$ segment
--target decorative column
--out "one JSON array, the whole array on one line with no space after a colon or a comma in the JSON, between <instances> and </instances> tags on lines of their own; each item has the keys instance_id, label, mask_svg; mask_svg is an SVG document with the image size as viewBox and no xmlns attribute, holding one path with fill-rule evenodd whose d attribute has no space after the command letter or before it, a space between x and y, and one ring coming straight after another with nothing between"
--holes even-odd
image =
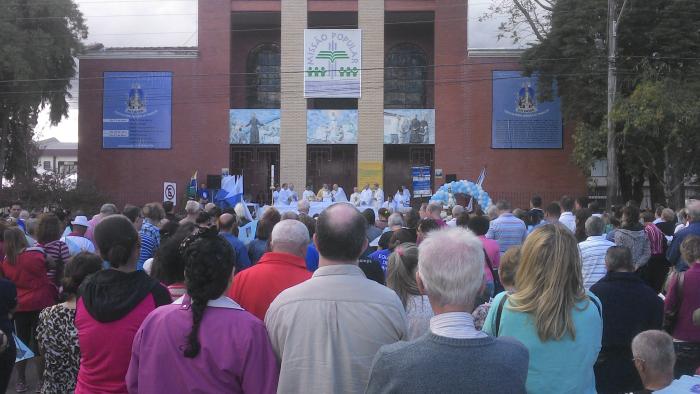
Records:
<instances>
[{"instance_id":1,"label":"decorative column","mask_svg":"<svg viewBox=\"0 0 700 394\"><path fill-rule=\"evenodd\" d=\"M370 183L377 182L383 185L383 128L384 90L384 0L358 0L358 26L362 31L362 88L361 97L358 102L359 121L358 140L358 186L362 188L364 183Z\"/></svg>"},{"instance_id":2,"label":"decorative column","mask_svg":"<svg viewBox=\"0 0 700 394\"><path fill-rule=\"evenodd\" d=\"M304 44L304 30L307 25L307 0L282 0L281 5L281 106L280 139L280 183L293 183L300 194L305 189L306 181L307 147L307 107L306 100L303 96Z\"/></svg>"}]
</instances>

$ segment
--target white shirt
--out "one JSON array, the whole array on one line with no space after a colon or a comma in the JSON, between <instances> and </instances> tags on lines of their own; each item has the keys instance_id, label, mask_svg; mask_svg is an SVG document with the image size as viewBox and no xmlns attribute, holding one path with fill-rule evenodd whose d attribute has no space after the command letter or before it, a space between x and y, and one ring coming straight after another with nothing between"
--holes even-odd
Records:
<instances>
[{"instance_id":1,"label":"white shirt","mask_svg":"<svg viewBox=\"0 0 700 394\"><path fill-rule=\"evenodd\" d=\"M487 333L475 329L473 317L471 314L464 312L450 312L436 315L430 319L430 331L436 335L449 338L462 339L471 339L487 337Z\"/></svg>"},{"instance_id":2,"label":"white shirt","mask_svg":"<svg viewBox=\"0 0 700 394\"><path fill-rule=\"evenodd\" d=\"M575 232L576 228L576 223L574 214L571 212L563 212L560 216L559 221L573 232Z\"/></svg>"},{"instance_id":3,"label":"white shirt","mask_svg":"<svg viewBox=\"0 0 700 394\"><path fill-rule=\"evenodd\" d=\"M80 236L67 236L63 238L63 242L67 244L71 256L74 256L79 253L84 251L86 252L95 253L96 250L93 243L88 239L84 237Z\"/></svg>"},{"instance_id":4,"label":"white shirt","mask_svg":"<svg viewBox=\"0 0 700 394\"><path fill-rule=\"evenodd\" d=\"M371 190L372 189L366 189L362 191L360 195L360 199L361 205L371 205L372 203L373 194Z\"/></svg>"},{"instance_id":5,"label":"white shirt","mask_svg":"<svg viewBox=\"0 0 700 394\"><path fill-rule=\"evenodd\" d=\"M291 196L290 190L286 189L281 189L278 195L278 199L277 203L279 203L283 205L289 205L289 200Z\"/></svg>"},{"instance_id":6,"label":"white shirt","mask_svg":"<svg viewBox=\"0 0 700 394\"><path fill-rule=\"evenodd\" d=\"M279 204L280 191L274 190L272 195L273 197L273 205L275 205Z\"/></svg>"},{"instance_id":7,"label":"white shirt","mask_svg":"<svg viewBox=\"0 0 700 394\"><path fill-rule=\"evenodd\" d=\"M455 218L450 219L452 220L447 221L447 223L446 223L448 227L455 227L457 226L456 221L457 219Z\"/></svg>"},{"instance_id":8,"label":"white shirt","mask_svg":"<svg viewBox=\"0 0 700 394\"><path fill-rule=\"evenodd\" d=\"M214 300L209 300L207 303L207 307L211 307L231 309L244 310L240 305L230 298L222 295L218 298ZM177 305L181 305L184 303L185 297L189 297L186 294L173 302L172 304Z\"/></svg>"},{"instance_id":9,"label":"white shirt","mask_svg":"<svg viewBox=\"0 0 700 394\"><path fill-rule=\"evenodd\" d=\"M605 263L605 257L608 249L616 244L607 240L605 235L599 236L590 236L584 241L579 244L579 249L582 261L582 272L584 287L587 290L607 274L607 270Z\"/></svg>"},{"instance_id":10,"label":"white shirt","mask_svg":"<svg viewBox=\"0 0 700 394\"><path fill-rule=\"evenodd\" d=\"M374 190L373 197L376 202L377 202L377 206L381 206L381 205L384 201L384 193L382 189L380 188L378 188L375 192Z\"/></svg>"},{"instance_id":11,"label":"white shirt","mask_svg":"<svg viewBox=\"0 0 700 394\"><path fill-rule=\"evenodd\" d=\"M360 204L360 193L354 192L356 193L352 193L350 199L350 203L354 205L355 206L359 206Z\"/></svg>"},{"instance_id":12,"label":"white shirt","mask_svg":"<svg viewBox=\"0 0 700 394\"><path fill-rule=\"evenodd\" d=\"M303 199L310 201L315 201L316 196L313 192L309 190L305 190L302 195Z\"/></svg>"}]
</instances>

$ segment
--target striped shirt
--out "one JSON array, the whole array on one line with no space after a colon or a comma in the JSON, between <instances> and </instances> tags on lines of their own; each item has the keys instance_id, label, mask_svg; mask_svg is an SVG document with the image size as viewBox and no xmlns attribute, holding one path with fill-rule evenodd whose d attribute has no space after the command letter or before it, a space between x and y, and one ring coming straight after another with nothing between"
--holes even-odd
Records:
<instances>
[{"instance_id":1,"label":"striped shirt","mask_svg":"<svg viewBox=\"0 0 700 394\"><path fill-rule=\"evenodd\" d=\"M610 247L615 246L615 243L608 241L604 235L599 236L590 236L584 241L579 244L579 249L582 261L582 273L585 290L587 290L594 284L607 274L607 270L605 262L605 258L607 251Z\"/></svg>"},{"instance_id":2,"label":"striped shirt","mask_svg":"<svg viewBox=\"0 0 700 394\"><path fill-rule=\"evenodd\" d=\"M61 261L65 264L70 257L71 257L68 245L64 242L60 240L56 240L45 244L37 244L37 246L42 248L45 251L46 255L52 258L57 261ZM57 275L57 267L48 267L47 270L47 276L53 283L56 279Z\"/></svg>"},{"instance_id":3,"label":"striped shirt","mask_svg":"<svg viewBox=\"0 0 700 394\"><path fill-rule=\"evenodd\" d=\"M486 235L487 238L496 240L498 242L500 254L503 255L510 247L522 245L527 235L527 228L524 222L508 212L502 214L497 218L491 221L489 229Z\"/></svg>"},{"instance_id":4,"label":"striped shirt","mask_svg":"<svg viewBox=\"0 0 700 394\"><path fill-rule=\"evenodd\" d=\"M157 250L160 244L160 236L159 229L148 220L144 220L140 233L141 245L140 253L137 265L138 270L143 270L143 265L147 259L154 257Z\"/></svg>"},{"instance_id":5,"label":"striped shirt","mask_svg":"<svg viewBox=\"0 0 700 394\"><path fill-rule=\"evenodd\" d=\"M471 314L464 312L451 312L433 316L430 320L430 331L435 335L449 338L462 339L472 339L486 337L489 335L476 329L474 325L474 320Z\"/></svg>"},{"instance_id":6,"label":"striped shirt","mask_svg":"<svg viewBox=\"0 0 700 394\"><path fill-rule=\"evenodd\" d=\"M666 240L664 235L661 231L655 224L647 222L644 229L649 240L650 244L651 256L660 255L664 255L664 248Z\"/></svg>"}]
</instances>

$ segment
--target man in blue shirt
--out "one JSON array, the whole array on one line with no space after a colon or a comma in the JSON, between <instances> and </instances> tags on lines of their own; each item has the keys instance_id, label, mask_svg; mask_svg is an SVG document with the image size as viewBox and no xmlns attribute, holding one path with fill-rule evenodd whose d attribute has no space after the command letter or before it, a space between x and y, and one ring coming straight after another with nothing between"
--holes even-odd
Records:
<instances>
[{"instance_id":1,"label":"man in blue shirt","mask_svg":"<svg viewBox=\"0 0 700 394\"><path fill-rule=\"evenodd\" d=\"M700 236L700 200L692 200L687 206L688 218L689 222L687 227L677 232L674 236L668 251L667 254L667 258L673 268L674 265L678 271L683 271L687 270L689 265L681 258L680 247L681 244L686 237L690 235L696 235Z\"/></svg>"},{"instance_id":2,"label":"man in blue shirt","mask_svg":"<svg viewBox=\"0 0 700 394\"><path fill-rule=\"evenodd\" d=\"M236 217L228 213L224 213L219 218L218 225L219 235L230 243L236 255L236 267L235 272L237 273L251 266L251 265L246 246L232 233L237 227L237 222Z\"/></svg>"},{"instance_id":3,"label":"man in blue shirt","mask_svg":"<svg viewBox=\"0 0 700 394\"><path fill-rule=\"evenodd\" d=\"M528 234L526 225L523 221L514 216L511 212L511 206L509 202L504 200L499 200L496 205L498 211L499 217L491 221L486 237L498 241L501 256L512 246L520 246L524 241Z\"/></svg>"}]
</instances>

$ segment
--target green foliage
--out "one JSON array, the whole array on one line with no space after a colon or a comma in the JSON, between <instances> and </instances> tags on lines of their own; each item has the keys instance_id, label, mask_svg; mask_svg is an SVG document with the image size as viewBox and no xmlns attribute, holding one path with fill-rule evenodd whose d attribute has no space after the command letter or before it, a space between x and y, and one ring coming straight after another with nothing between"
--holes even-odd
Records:
<instances>
[{"instance_id":1,"label":"green foliage","mask_svg":"<svg viewBox=\"0 0 700 394\"><path fill-rule=\"evenodd\" d=\"M698 115L700 106L700 2L683 0L627 0L618 29L618 90L615 111L612 116L616 126L619 158L624 179L654 178L663 183L667 198L678 191L677 185L699 171L692 154L700 148ZM525 52L521 59L526 72L539 74L543 87L556 86L561 99L563 115L567 121L577 123L573 160L587 173L593 160L606 157L607 85L607 0L557 0L551 15L551 29L545 39ZM541 98L552 97L552 89L541 91Z\"/></svg>"},{"instance_id":2,"label":"green foliage","mask_svg":"<svg viewBox=\"0 0 700 394\"><path fill-rule=\"evenodd\" d=\"M27 164L34 162L32 136L36 124L38 112L46 106L50 106L50 120L54 125L67 115L70 81L76 74L75 57L82 49L81 38L86 38L87 30L82 15L72 0L14 0L0 2L0 174L8 178L30 176L34 166Z\"/></svg>"},{"instance_id":3,"label":"green foliage","mask_svg":"<svg viewBox=\"0 0 700 394\"><path fill-rule=\"evenodd\" d=\"M76 184L74 175L47 172L41 175L36 175L32 178L18 179L11 187L0 189L0 206L7 206L13 201L22 201L24 206L35 208L48 208L52 210L60 208L74 211L79 210L86 212L98 212L100 206L108 200L96 190L94 185L83 182Z\"/></svg>"}]
</instances>

